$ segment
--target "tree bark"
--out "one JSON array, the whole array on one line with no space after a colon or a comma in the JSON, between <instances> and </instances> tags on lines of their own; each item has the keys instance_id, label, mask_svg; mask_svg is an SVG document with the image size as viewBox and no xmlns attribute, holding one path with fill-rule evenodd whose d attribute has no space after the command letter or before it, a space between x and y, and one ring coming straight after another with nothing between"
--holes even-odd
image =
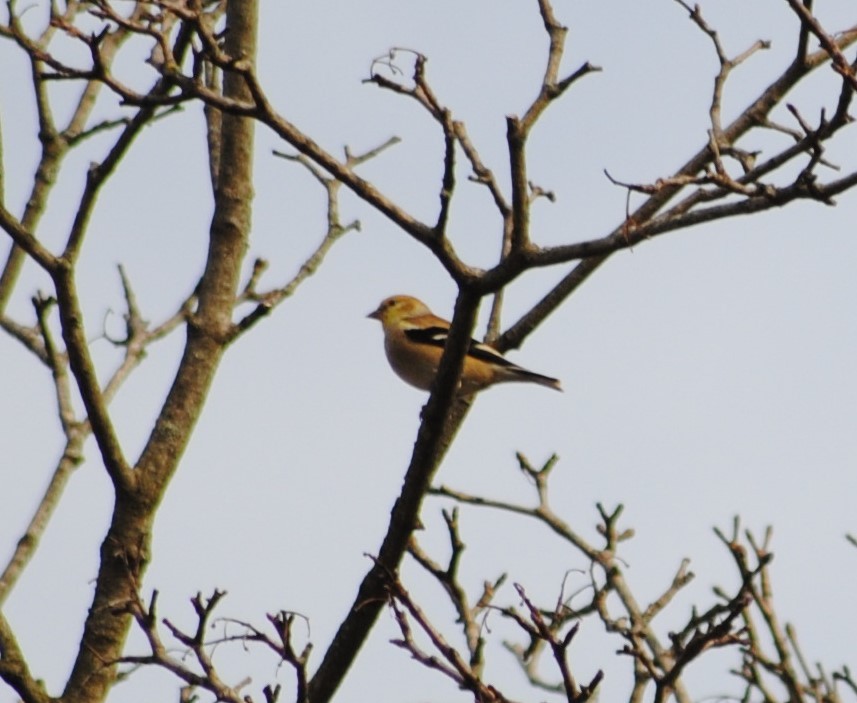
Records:
<instances>
[{"instance_id":1,"label":"tree bark","mask_svg":"<svg viewBox=\"0 0 857 703\"><path fill-rule=\"evenodd\" d=\"M249 118L223 114L221 129L221 153L206 267L198 289L198 307L190 321L184 353L168 397L141 456L125 482L114 482L116 497L111 523L101 548L101 560L93 598L75 664L61 699L63 703L96 703L105 700L116 678L116 663L121 656L132 620L126 605L134 598L151 557L150 541L157 508L187 446L228 341L241 268L246 250L251 220L254 121ZM256 0L228 3L225 50L236 60L252 66L255 61L258 9ZM250 98L241 72L227 72L224 81L224 97L245 100Z\"/></svg>"}]
</instances>

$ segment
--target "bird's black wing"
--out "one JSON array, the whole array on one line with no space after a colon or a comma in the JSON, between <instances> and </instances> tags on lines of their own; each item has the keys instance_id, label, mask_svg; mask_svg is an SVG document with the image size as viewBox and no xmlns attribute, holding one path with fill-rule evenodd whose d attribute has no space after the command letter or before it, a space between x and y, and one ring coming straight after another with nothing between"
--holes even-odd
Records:
<instances>
[{"instance_id":1,"label":"bird's black wing","mask_svg":"<svg viewBox=\"0 0 857 703\"><path fill-rule=\"evenodd\" d=\"M444 348L448 335L448 329L440 326L408 329L404 333L413 342ZM509 367L517 366L504 357L495 349L472 338L468 350L468 355L486 362Z\"/></svg>"}]
</instances>

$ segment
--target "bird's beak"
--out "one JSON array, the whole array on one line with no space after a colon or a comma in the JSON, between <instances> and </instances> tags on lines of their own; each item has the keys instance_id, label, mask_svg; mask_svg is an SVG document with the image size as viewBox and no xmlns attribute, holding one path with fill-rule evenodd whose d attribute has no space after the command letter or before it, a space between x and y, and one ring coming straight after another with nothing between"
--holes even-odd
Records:
<instances>
[{"instance_id":1,"label":"bird's beak","mask_svg":"<svg viewBox=\"0 0 857 703\"><path fill-rule=\"evenodd\" d=\"M379 320L381 319L381 312L380 308L372 312L367 315L367 318Z\"/></svg>"}]
</instances>

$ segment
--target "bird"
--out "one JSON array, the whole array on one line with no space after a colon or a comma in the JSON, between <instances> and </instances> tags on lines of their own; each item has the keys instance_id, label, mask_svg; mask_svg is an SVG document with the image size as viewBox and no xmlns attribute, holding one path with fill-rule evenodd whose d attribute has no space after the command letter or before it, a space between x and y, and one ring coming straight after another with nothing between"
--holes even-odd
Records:
<instances>
[{"instance_id":1,"label":"bird","mask_svg":"<svg viewBox=\"0 0 857 703\"><path fill-rule=\"evenodd\" d=\"M386 356L394 372L407 383L422 390L429 390L436 374L451 325L448 321L435 315L422 301L407 295L393 295L383 300L367 317L380 321L383 329ZM492 385L505 382L533 382L562 392L561 382L557 379L530 371L511 362L491 346L471 339L464 361L459 390L460 395L470 395Z\"/></svg>"}]
</instances>

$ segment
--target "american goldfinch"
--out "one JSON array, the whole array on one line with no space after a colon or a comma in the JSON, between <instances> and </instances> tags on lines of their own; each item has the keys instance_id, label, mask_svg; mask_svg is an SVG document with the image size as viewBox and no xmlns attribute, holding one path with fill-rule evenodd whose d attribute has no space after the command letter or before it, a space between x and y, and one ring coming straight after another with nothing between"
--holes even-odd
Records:
<instances>
[{"instance_id":1,"label":"american goldfinch","mask_svg":"<svg viewBox=\"0 0 857 703\"><path fill-rule=\"evenodd\" d=\"M386 356L394 372L408 383L422 390L429 390L438 368L450 326L449 322L434 315L424 303L413 297L402 295L387 297L368 317L379 320L383 326ZM514 381L535 383L562 391L559 380L524 369L507 360L496 349L472 339L465 358L461 378L461 394L470 394L497 383Z\"/></svg>"}]
</instances>

